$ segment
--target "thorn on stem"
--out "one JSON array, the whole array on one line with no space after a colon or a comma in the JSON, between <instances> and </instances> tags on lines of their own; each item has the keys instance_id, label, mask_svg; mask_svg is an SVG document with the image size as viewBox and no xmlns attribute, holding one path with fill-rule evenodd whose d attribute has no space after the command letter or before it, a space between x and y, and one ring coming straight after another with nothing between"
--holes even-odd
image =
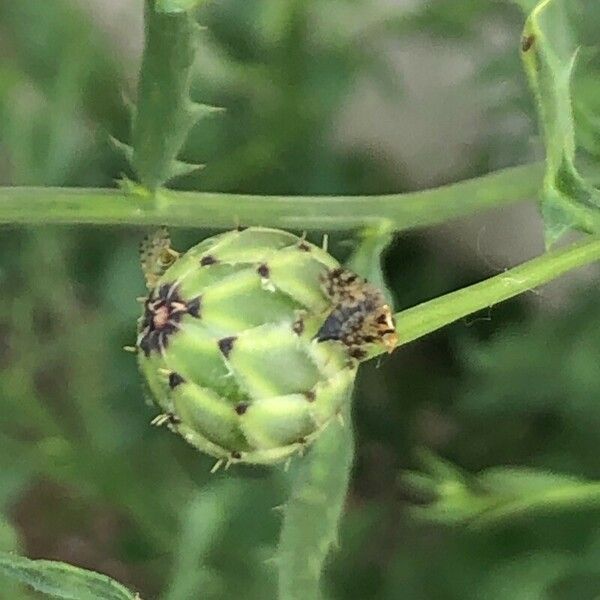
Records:
<instances>
[{"instance_id":1,"label":"thorn on stem","mask_svg":"<svg viewBox=\"0 0 600 600\"><path fill-rule=\"evenodd\" d=\"M224 463L224 459L219 459L213 466L210 471L211 474L213 474L217 472L223 465Z\"/></svg>"},{"instance_id":2,"label":"thorn on stem","mask_svg":"<svg viewBox=\"0 0 600 600\"><path fill-rule=\"evenodd\" d=\"M171 418L171 417L168 413L158 414L155 418L153 418L150 423L153 426L159 427L169 422Z\"/></svg>"}]
</instances>

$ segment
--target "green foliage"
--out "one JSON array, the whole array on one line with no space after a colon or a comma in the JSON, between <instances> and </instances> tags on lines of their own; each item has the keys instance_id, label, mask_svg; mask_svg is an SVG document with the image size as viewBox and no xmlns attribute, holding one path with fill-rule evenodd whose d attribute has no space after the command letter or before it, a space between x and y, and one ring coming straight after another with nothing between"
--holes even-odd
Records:
<instances>
[{"instance_id":1,"label":"green foliage","mask_svg":"<svg viewBox=\"0 0 600 600\"><path fill-rule=\"evenodd\" d=\"M0 572L25 584L36 590L54 598L69 600L142 600L138 597L117 582L102 574L77 568L60 562L40 560L36 561L10 554L0 553Z\"/></svg>"},{"instance_id":2,"label":"green foliage","mask_svg":"<svg viewBox=\"0 0 600 600\"><path fill-rule=\"evenodd\" d=\"M572 510L579 506L600 506L600 482L589 482L575 477L531 469L500 467L488 469L474 477L470 476L435 456L426 453L421 456L425 472L410 472L403 475L403 481L436 498L434 502L424 507L414 507L412 512L421 518L447 524L465 524L475 528L496 525L531 513L550 512L558 510Z\"/></svg>"},{"instance_id":3,"label":"green foliage","mask_svg":"<svg viewBox=\"0 0 600 600\"><path fill-rule=\"evenodd\" d=\"M170 585L163 596L164 600L184 600L197 597L210 598L222 596L224 587L218 574L207 566L208 558L218 535L227 522L236 486L229 481L222 481L214 485L205 487L192 498L186 510L182 512L181 537L178 543Z\"/></svg>"},{"instance_id":4,"label":"green foliage","mask_svg":"<svg viewBox=\"0 0 600 600\"><path fill-rule=\"evenodd\" d=\"M46 203L37 189L1 191L0 213L8 223L123 223L123 228L7 227L0 242L4 310L0 316L0 405L0 541L4 550L58 559L110 574L147 598L233 598L242 589L249 600L276 598L278 580L273 564L282 517L270 509L289 500L289 475L241 468L210 478L210 463L178 441L148 427L152 412L143 406L136 369L118 349L127 343L139 308L131 300L144 287L133 259L142 232L132 224L167 222L229 228L273 215L279 227L350 230L372 213L393 210L403 228L429 225L533 194L541 182L540 166L529 166L429 193L369 201L365 194L409 189L414 175L379 147L341 146L334 138L339 116L362 81L390 84L385 51L401 38L402 52L414 59L411 39L423 39L439 55L441 39L472 64L472 75L451 84L467 96L483 97L489 114L468 154L468 172L456 170L449 178L483 175L491 167L529 160L532 112L517 53L522 17L509 3L465 0L425 2L407 14L361 1L222 0L199 7L199 19L207 25L189 81L193 97L227 108L222 118L199 120L180 153L184 128L168 154L209 164L202 173L178 182L182 187L249 192L363 194L349 203L310 199L305 205L288 198L263 199L264 214L242 197L164 194L154 206L147 197L80 190L50 192ZM504 476L487 484L501 500L530 497L538 470L565 474L566 481L598 480L598 299L593 284L567 291L560 304L544 293L490 309L481 319L463 320L362 368L354 406L357 458L337 551L327 554L321 588L336 600L514 599L590 600L598 596L600 553L596 510L558 510L546 518L528 511L526 519L502 519L502 527L471 530L412 520L398 473L415 467L410 458L413 447L427 445L471 473L494 474L489 465L518 465L518 484ZM7 184L109 187L125 168L106 143L104 131L126 140L125 110L119 99L128 59L73 2L0 2L0 34L3 44L0 91L0 178ZM484 278L492 269L478 257L475 267L417 233L405 233L388 247L383 273L399 310ZM568 13L582 47L570 75L579 170L597 176L599 99L594 54L584 45L597 44L598 8L593 2L576 2ZM337 520L328 515L321 532L310 519L306 541L321 561L335 536ZM378 250L387 238L383 231L355 252L366 270L378 267L369 249ZM2 592L17 600L30 600L33 594L2 579ZM183 247L212 232L178 230L175 244ZM348 255L348 233L331 236L332 253ZM471 501L478 477L465 476L462 492ZM507 36L507 47L497 45L491 27ZM501 81L503 89L489 100L489 86ZM309 455L291 471L311 465ZM162 3L169 11L185 4Z\"/></svg>"},{"instance_id":5,"label":"green foliage","mask_svg":"<svg viewBox=\"0 0 600 600\"><path fill-rule=\"evenodd\" d=\"M332 547L337 544L339 523L347 492L354 451L353 434L349 420L350 413L347 409L344 423L332 423L317 441L305 459L297 464L291 474L292 478L290 497L283 507L283 522L276 563L279 568L279 599L286 600L317 599L321 597L320 588L321 571Z\"/></svg>"},{"instance_id":6,"label":"green foliage","mask_svg":"<svg viewBox=\"0 0 600 600\"><path fill-rule=\"evenodd\" d=\"M155 0L146 0L145 23L145 48L140 74L137 105L135 111L133 126L133 150L129 158L142 184L153 191L172 178L190 173L202 167L176 160L192 126L201 118L221 109L191 102L190 93L191 77L199 33L199 29L192 15L183 11L161 11L155 5Z\"/></svg>"},{"instance_id":7,"label":"green foliage","mask_svg":"<svg viewBox=\"0 0 600 600\"><path fill-rule=\"evenodd\" d=\"M521 51L525 68L535 95L545 140L546 156L546 171L542 201L542 210L546 224L546 242L549 247L568 229L574 227L588 231L598 231L599 225L600 193L581 176L575 166L576 144L575 124L572 106L572 82L577 56L577 35L568 17L567 4L559 0L543 0L536 4L526 22L523 32ZM530 9L531 1L523 1L524 8Z\"/></svg>"},{"instance_id":8,"label":"green foliage","mask_svg":"<svg viewBox=\"0 0 600 600\"><path fill-rule=\"evenodd\" d=\"M401 11L361 1L299 0L221 0L205 4L199 11L199 20L207 29L200 41L194 91L206 101L227 108L226 118L199 124L189 147L190 156L211 157L204 172L185 181L187 188L277 194L353 193L361 188L363 193L403 190L405 183L396 171L386 167L384 155L371 155L364 149L355 152L338 147L334 142L336 126L345 103L363 79L372 82L380 91L392 88L397 98L397 79L385 54L385 44L393 40L393 33L386 30L386 21ZM372 178L374 168L380 177Z\"/></svg>"}]
</instances>

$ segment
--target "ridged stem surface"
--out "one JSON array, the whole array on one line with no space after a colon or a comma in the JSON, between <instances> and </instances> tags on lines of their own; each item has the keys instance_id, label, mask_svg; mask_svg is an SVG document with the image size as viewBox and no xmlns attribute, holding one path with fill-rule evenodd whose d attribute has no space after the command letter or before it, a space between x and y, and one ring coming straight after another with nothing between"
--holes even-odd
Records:
<instances>
[{"instance_id":1,"label":"ridged stem surface","mask_svg":"<svg viewBox=\"0 0 600 600\"><path fill-rule=\"evenodd\" d=\"M480 177L432 189L409 193L367 196L267 196L204 192L159 191L156 198L133 193L127 194L118 189L30 187L0 187L0 223L33 224L158 225L221 228L230 229L239 224L247 226L258 225L289 229L331 231L350 230L385 221L395 231L434 225L485 210L509 205L519 201L534 199L542 183L543 165L536 163L503 170Z\"/></svg>"},{"instance_id":2,"label":"ridged stem surface","mask_svg":"<svg viewBox=\"0 0 600 600\"><path fill-rule=\"evenodd\" d=\"M337 543L339 522L342 514L348 486L354 453L354 442L349 411L347 409L343 424L337 421L331 424L317 440L304 458L296 464L290 498L284 509L284 516L277 559L279 571L279 600L316 600L320 598L320 576L331 547Z\"/></svg>"},{"instance_id":3,"label":"ridged stem surface","mask_svg":"<svg viewBox=\"0 0 600 600\"><path fill-rule=\"evenodd\" d=\"M408 343L457 320L525 292L530 291L561 276L569 271L600 260L600 236L586 238L578 242L544 254L488 279L399 312L395 316L401 344Z\"/></svg>"}]
</instances>

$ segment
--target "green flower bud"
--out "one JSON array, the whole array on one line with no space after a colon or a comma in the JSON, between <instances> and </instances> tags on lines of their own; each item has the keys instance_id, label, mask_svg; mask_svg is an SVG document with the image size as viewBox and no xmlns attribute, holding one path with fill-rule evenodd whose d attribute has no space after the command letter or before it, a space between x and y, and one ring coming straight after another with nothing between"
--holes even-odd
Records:
<instances>
[{"instance_id":1,"label":"green flower bud","mask_svg":"<svg viewBox=\"0 0 600 600\"><path fill-rule=\"evenodd\" d=\"M381 293L352 272L345 270L329 253L292 234L274 229L251 228L210 237L180 256L169 247L167 233L161 232L142 246L142 264L150 290L138 326L137 345L139 365L153 397L161 412L154 423L167 425L194 446L223 462L274 463L301 451L317 437L350 399L357 368L369 344L383 344L390 349L397 343L391 312Z\"/></svg>"}]
</instances>

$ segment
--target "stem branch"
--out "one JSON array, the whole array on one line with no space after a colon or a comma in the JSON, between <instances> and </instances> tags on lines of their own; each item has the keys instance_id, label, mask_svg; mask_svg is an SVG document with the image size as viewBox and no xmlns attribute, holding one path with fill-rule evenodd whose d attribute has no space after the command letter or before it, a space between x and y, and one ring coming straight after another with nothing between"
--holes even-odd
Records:
<instances>
[{"instance_id":1,"label":"stem branch","mask_svg":"<svg viewBox=\"0 0 600 600\"><path fill-rule=\"evenodd\" d=\"M559 277L569 271L600 259L600 237L592 237L542 255L486 280L423 303L395 314L397 326L402 344L412 341L468 315L533 289Z\"/></svg>"}]
</instances>

